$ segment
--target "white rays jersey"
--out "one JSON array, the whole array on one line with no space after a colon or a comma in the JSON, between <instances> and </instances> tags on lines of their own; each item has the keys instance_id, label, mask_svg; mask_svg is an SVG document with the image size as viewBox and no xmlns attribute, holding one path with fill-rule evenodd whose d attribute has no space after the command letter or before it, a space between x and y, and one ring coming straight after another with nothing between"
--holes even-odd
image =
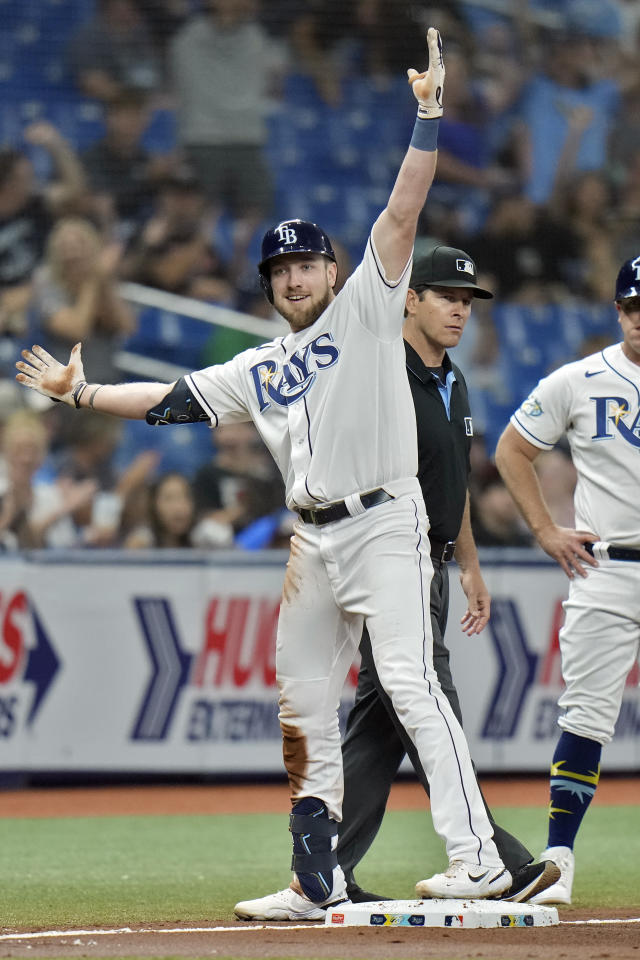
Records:
<instances>
[{"instance_id":1,"label":"white rays jersey","mask_svg":"<svg viewBox=\"0 0 640 960\"><path fill-rule=\"evenodd\" d=\"M511 423L522 436L540 449L551 449L566 432L578 478L574 498L577 529L589 530L597 534L601 541L624 546L640 546L640 368L629 360L618 343L590 356L559 368L541 381L511 418Z\"/></svg>"},{"instance_id":2,"label":"white rays jersey","mask_svg":"<svg viewBox=\"0 0 640 960\"><path fill-rule=\"evenodd\" d=\"M621 344L612 345L595 354L564 366L541 381L510 421L530 443L548 450L566 432L578 477L574 499L577 529L590 530L600 538L593 548L599 567L587 567L587 578L577 577L570 581L568 598L564 603L565 620L559 636L565 687L557 703L563 711L557 721L562 730L605 744L612 739L628 676L640 652L640 562L609 560L602 548L609 545L640 547L640 368L624 355Z\"/></svg>"},{"instance_id":3,"label":"white rays jersey","mask_svg":"<svg viewBox=\"0 0 640 960\"><path fill-rule=\"evenodd\" d=\"M409 279L409 260L399 282L388 282L371 237L362 262L314 325L239 354L225 364L213 366L187 376L185 380L214 425L252 419L282 473L285 482L287 504L291 509L335 501L417 475L416 416L406 373L402 330L404 306Z\"/></svg>"}]
</instances>

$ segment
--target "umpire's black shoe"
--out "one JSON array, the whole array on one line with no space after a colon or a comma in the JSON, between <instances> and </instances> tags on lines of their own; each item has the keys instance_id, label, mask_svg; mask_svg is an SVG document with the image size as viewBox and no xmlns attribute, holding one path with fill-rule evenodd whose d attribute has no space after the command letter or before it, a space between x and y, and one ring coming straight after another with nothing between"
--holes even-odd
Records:
<instances>
[{"instance_id":1,"label":"umpire's black shoe","mask_svg":"<svg viewBox=\"0 0 640 960\"><path fill-rule=\"evenodd\" d=\"M545 860L540 862L527 864L513 873L511 885L498 899L514 902L522 902L530 900L530 898L546 889L558 880L560 876L560 871L556 864L549 860Z\"/></svg>"},{"instance_id":2,"label":"umpire's black shoe","mask_svg":"<svg viewBox=\"0 0 640 960\"><path fill-rule=\"evenodd\" d=\"M362 903L384 901L390 900L391 898L384 896L380 896L376 894L362 890L357 884L353 885L347 885L347 896L350 901L354 903Z\"/></svg>"}]
</instances>

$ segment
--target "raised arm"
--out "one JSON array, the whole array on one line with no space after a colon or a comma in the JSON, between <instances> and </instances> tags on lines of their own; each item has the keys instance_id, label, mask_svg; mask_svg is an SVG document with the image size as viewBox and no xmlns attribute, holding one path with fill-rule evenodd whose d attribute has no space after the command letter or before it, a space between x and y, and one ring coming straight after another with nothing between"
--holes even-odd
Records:
<instances>
[{"instance_id":1,"label":"raised arm","mask_svg":"<svg viewBox=\"0 0 640 960\"><path fill-rule=\"evenodd\" d=\"M427 33L429 64L428 71L420 73L413 68L408 70L408 78L418 102L418 113L412 139L398 174L387 205L380 215L373 228L373 238L388 280L395 281L400 277L412 253L418 219L425 202L435 174L437 154L437 139L439 119L442 115L442 93L445 73L442 55L442 46L439 31L430 27Z\"/></svg>"},{"instance_id":2,"label":"raised arm","mask_svg":"<svg viewBox=\"0 0 640 960\"><path fill-rule=\"evenodd\" d=\"M69 361L66 366L59 362L40 346L35 345L31 351L22 350L23 361L15 363L19 373L15 376L19 382L39 393L77 408L86 407L126 419L145 419L146 412L159 403L172 389L173 384L139 382L114 385L86 384L81 355L81 346L79 342L72 349Z\"/></svg>"}]
</instances>

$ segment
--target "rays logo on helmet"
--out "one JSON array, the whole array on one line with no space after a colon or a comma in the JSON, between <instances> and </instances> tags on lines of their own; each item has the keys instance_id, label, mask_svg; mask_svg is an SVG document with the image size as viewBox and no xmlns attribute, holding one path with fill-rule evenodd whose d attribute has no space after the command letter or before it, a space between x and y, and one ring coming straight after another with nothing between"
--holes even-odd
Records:
<instances>
[{"instance_id":1,"label":"rays logo on helmet","mask_svg":"<svg viewBox=\"0 0 640 960\"><path fill-rule=\"evenodd\" d=\"M640 281L640 255L631 262L631 268L635 270L636 280Z\"/></svg>"},{"instance_id":2,"label":"rays logo on helmet","mask_svg":"<svg viewBox=\"0 0 640 960\"><path fill-rule=\"evenodd\" d=\"M283 223L276 227L274 232L277 234L281 243L287 245L296 243L298 238L295 230L290 226L288 226Z\"/></svg>"},{"instance_id":3,"label":"rays logo on helmet","mask_svg":"<svg viewBox=\"0 0 640 960\"><path fill-rule=\"evenodd\" d=\"M472 275L475 273L474 264L469 260L460 258L456 260L456 268L458 271L468 273Z\"/></svg>"}]
</instances>

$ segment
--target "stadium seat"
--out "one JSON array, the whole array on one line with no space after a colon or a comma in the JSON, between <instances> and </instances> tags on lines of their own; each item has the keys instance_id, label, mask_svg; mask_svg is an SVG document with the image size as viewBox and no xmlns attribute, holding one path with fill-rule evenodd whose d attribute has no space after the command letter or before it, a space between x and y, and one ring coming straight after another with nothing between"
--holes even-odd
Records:
<instances>
[{"instance_id":1,"label":"stadium seat","mask_svg":"<svg viewBox=\"0 0 640 960\"><path fill-rule=\"evenodd\" d=\"M200 355L211 338L215 328L206 322L189 317L185 317L168 310L162 310L155 307L145 307L139 310L137 331L123 344L125 350L155 359L166 361L189 370L198 368Z\"/></svg>"},{"instance_id":2,"label":"stadium seat","mask_svg":"<svg viewBox=\"0 0 640 960\"><path fill-rule=\"evenodd\" d=\"M182 425L150 427L145 421L124 421L122 437L114 459L114 467L119 471L130 465L138 454L146 450L154 450L160 454L160 460L155 472L157 476L169 471L175 470L192 478L196 470L212 458L211 429L207 423Z\"/></svg>"}]
</instances>

